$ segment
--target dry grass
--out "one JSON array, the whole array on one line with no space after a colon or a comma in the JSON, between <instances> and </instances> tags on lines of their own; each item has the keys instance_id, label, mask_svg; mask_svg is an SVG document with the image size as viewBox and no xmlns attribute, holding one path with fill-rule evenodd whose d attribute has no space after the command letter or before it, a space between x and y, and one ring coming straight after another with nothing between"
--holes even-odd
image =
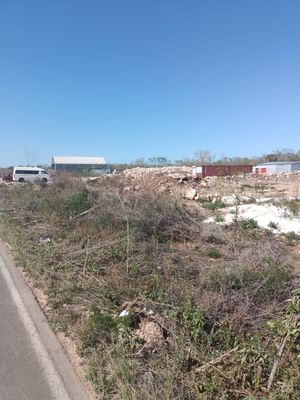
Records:
<instances>
[{"instance_id":1,"label":"dry grass","mask_svg":"<svg viewBox=\"0 0 300 400\"><path fill-rule=\"evenodd\" d=\"M250 399L263 398L269 389L271 399L298 399L300 394L297 355L299 327L294 325L288 317L298 313L292 266L287 265L286 249L284 244L262 231L245 229L241 226L225 227L203 224L197 207L190 209L179 200L168 195L155 192L146 184L134 191L128 191L120 178L109 179L103 178L87 186L80 181L65 177L50 186L17 185L1 187L1 215L0 234L13 248L16 261L48 295L47 315L55 330L64 331L76 341L78 350L86 359L89 379L93 382L100 399ZM277 351L277 344L288 335L278 369L268 390L268 383ZM162 334L163 340L155 338L143 340L137 332L148 323ZM129 312L125 317L119 317L120 312L125 309ZM295 305L286 302L291 297Z\"/></svg>"}]
</instances>

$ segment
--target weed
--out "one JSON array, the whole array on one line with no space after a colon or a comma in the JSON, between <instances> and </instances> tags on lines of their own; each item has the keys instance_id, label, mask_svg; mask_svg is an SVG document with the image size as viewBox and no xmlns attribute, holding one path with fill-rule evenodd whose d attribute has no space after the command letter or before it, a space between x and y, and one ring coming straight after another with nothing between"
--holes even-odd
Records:
<instances>
[{"instance_id":1,"label":"weed","mask_svg":"<svg viewBox=\"0 0 300 400\"><path fill-rule=\"evenodd\" d=\"M201 204L203 204L207 202L207 199L204 198L199 196L196 201Z\"/></svg>"},{"instance_id":2,"label":"weed","mask_svg":"<svg viewBox=\"0 0 300 400\"><path fill-rule=\"evenodd\" d=\"M276 223L272 221L270 221L268 225L268 227L272 229L277 230L279 226L278 223Z\"/></svg>"},{"instance_id":3,"label":"weed","mask_svg":"<svg viewBox=\"0 0 300 400\"><path fill-rule=\"evenodd\" d=\"M265 236L270 237L274 234L272 230L270 229L265 229L264 232Z\"/></svg>"},{"instance_id":4,"label":"weed","mask_svg":"<svg viewBox=\"0 0 300 400\"><path fill-rule=\"evenodd\" d=\"M62 208L63 214L67 217L74 216L83 212L88 209L92 206L93 202L91 198L87 192L80 192L82 193L75 194L65 201Z\"/></svg>"},{"instance_id":5,"label":"weed","mask_svg":"<svg viewBox=\"0 0 300 400\"><path fill-rule=\"evenodd\" d=\"M223 215L217 214L219 215L214 216L214 221L217 223L221 223L225 221L225 219Z\"/></svg>"},{"instance_id":6,"label":"weed","mask_svg":"<svg viewBox=\"0 0 300 400\"><path fill-rule=\"evenodd\" d=\"M254 188L258 193L264 194L267 190L268 189L266 185L255 185Z\"/></svg>"},{"instance_id":7,"label":"weed","mask_svg":"<svg viewBox=\"0 0 300 400\"><path fill-rule=\"evenodd\" d=\"M245 189L250 189L253 187L251 185L247 184L242 184L240 188L241 193L244 193L245 191Z\"/></svg>"},{"instance_id":8,"label":"weed","mask_svg":"<svg viewBox=\"0 0 300 400\"><path fill-rule=\"evenodd\" d=\"M96 306L92 306L91 315L90 315L80 333L81 343L81 350L83 354L90 349L95 348L103 341L107 342L111 341L113 336L115 336L119 333L120 329L127 329L132 326L134 322L132 316L130 315L122 317L114 317L108 314L103 313Z\"/></svg>"},{"instance_id":9,"label":"weed","mask_svg":"<svg viewBox=\"0 0 300 400\"><path fill-rule=\"evenodd\" d=\"M289 245L293 245L294 241L299 240L300 238L299 234L298 236L294 231L290 231L284 234L284 236L285 236L287 240Z\"/></svg>"},{"instance_id":10,"label":"weed","mask_svg":"<svg viewBox=\"0 0 300 400\"><path fill-rule=\"evenodd\" d=\"M221 199L216 199L216 201L212 202L208 202L203 204L203 207L213 211L221 208L225 208L226 207L225 203L220 200Z\"/></svg>"},{"instance_id":11,"label":"weed","mask_svg":"<svg viewBox=\"0 0 300 400\"><path fill-rule=\"evenodd\" d=\"M257 221L252 218L248 218L246 219L242 218L238 220L238 224L242 229L247 230L245 229L251 230L258 229L259 227Z\"/></svg>"},{"instance_id":12,"label":"weed","mask_svg":"<svg viewBox=\"0 0 300 400\"><path fill-rule=\"evenodd\" d=\"M198 203L202 204L203 207L210 210L215 210L226 207L225 203L219 198L216 198L214 202L209 201L205 198L201 197L200 196L197 200Z\"/></svg>"},{"instance_id":13,"label":"weed","mask_svg":"<svg viewBox=\"0 0 300 400\"><path fill-rule=\"evenodd\" d=\"M203 329L205 321L205 316L203 312L194 306L191 299L187 299L183 304L181 308L178 309L178 316L181 317L183 324L191 338L195 340L201 337L203 333Z\"/></svg>"},{"instance_id":14,"label":"weed","mask_svg":"<svg viewBox=\"0 0 300 400\"><path fill-rule=\"evenodd\" d=\"M298 216L300 212L300 200L287 200L283 202L284 207L286 207L293 216Z\"/></svg>"},{"instance_id":15,"label":"weed","mask_svg":"<svg viewBox=\"0 0 300 400\"><path fill-rule=\"evenodd\" d=\"M252 294L256 296L271 297L275 294L279 294L287 288L290 278L290 270L289 266L283 266L270 261L265 266L258 269L252 269L248 267L238 267L234 266L224 271L221 271L215 268L208 272L206 283L207 287L219 290L222 288L228 291L236 291L253 289Z\"/></svg>"},{"instance_id":16,"label":"weed","mask_svg":"<svg viewBox=\"0 0 300 400\"><path fill-rule=\"evenodd\" d=\"M221 258L222 258L222 254L218 249L214 248L210 248L207 253L208 257L216 259Z\"/></svg>"}]
</instances>

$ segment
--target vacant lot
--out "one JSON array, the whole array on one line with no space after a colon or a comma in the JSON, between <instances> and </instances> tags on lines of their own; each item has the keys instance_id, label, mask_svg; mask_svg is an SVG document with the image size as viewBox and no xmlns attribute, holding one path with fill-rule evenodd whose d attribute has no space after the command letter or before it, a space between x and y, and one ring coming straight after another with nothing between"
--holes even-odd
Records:
<instances>
[{"instance_id":1,"label":"vacant lot","mask_svg":"<svg viewBox=\"0 0 300 400\"><path fill-rule=\"evenodd\" d=\"M219 197L239 193L249 197L267 190L285 196L280 182L261 183L221 178L209 181L184 183L171 177L160 176L136 178L119 176L84 182L63 177L47 187L31 185L0 185L0 236L11 246L17 264L44 295L43 308L54 329L72 338L76 344L78 352L85 361L87 378L92 381L100 399L248 399L296 399L300 398L299 321L300 303L298 257L299 236L296 232L278 235L274 226L264 230L252 219L233 218L232 225L223 225L221 210L227 205ZM186 200L184 194L189 188L197 188L197 201ZM209 217L213 218L213 224L202 222ZM293 207L298 213L298 202L294 199Z\"/></svg>"}]
</instances>

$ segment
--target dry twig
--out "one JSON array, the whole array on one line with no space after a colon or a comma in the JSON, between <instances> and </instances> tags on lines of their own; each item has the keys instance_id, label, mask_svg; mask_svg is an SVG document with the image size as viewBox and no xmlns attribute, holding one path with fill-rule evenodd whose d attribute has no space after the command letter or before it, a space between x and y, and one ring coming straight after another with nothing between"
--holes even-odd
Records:
<instances>
[{"instance_id":1,"label":"dry twig","mask_svg":"<svg viewBox=\"0 0 300 400\"><path fill-rule=\"evenodd\" d=\"M280 360L282 356L285 346L287 340L289 336L289 332L284 338L282 341L275 358L273 365L268 381L267 387L267 391L269 392L272 386L275 376L277 370L279 365Z\"/></svg>"},{"instance_id":2,"label":"dry twig","mask_svg":"<svg viewBox=\"0 0 300 400\"><path fill-rule=\"evenodd\" d=\"M129 270L129 266L130 248L130 233L129 218L128 213L125 206L123 201L120 195L119 191L117 191L118 196L120 203L125 215L126 223L127 237L126 256L126 271L128 275Z\"/></svg>"},{"instance_id":3,"label":"dry twig","mask_svg":"<svg viewBox=\"0 0 300 400\"><path fill-rule=\"evenodd\" d=\"M97 204L99 205L94 206L89 209L82 212L74 216L70 216L69 219L72 220L76 219L89 214L101 206L101 204Z\"/></svg>"},{"instance_id":4,"label":"dry twig","mask_svg":"<svg viewBox=\"0 0 300 400\"><path fill-rule=\"evenodd\" d=\"M195 372L200 372L204 370L209 367L219 363L225 359L226 358L230 356L230 355L238 350L238 347L236 347L218 357L199 367L195 369Z\"/></svg>"}]
</instances>

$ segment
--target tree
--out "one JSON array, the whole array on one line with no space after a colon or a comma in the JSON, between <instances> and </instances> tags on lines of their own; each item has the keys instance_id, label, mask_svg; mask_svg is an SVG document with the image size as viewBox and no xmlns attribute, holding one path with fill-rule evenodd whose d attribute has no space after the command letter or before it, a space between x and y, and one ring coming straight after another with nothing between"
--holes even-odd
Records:
<instances>
[{"instance_id":1,"label":"tree","mask_svg":"<svg viewBox=\"0 0 300 400\"><path fill-rule=\"evenodd\" d=\"M37 154L34 150L27 148L25 148L24 151L24 157L26 166L34 166L37 162Z\"/></svg>"},{"instance_id":2,"label":"tree","mask_svg":"<svg viewBox=\"0 0 300 400\"><path fill-rule=\"evenodd\" d=\"M147 164L146 160L142 157L140 158L139 158L131 162L132 165L140 167L145 167Z\"/></svg>"},{"instance_id":3,"label":"tree","mask_svg":"<svg viewBox=\"0 0 300 400\"><path fill-rule=\"evenodd\" d=\"M162 156L155 156L148 159L148 164L152 166L167 166L171 164L170 160L167 159L169 158Z\"/></svg>"},{"instance_id":4,"label":"tree","mask_svg":"<svg viewBox=\"0 0 300 400\"><path fill-rule=\"evenodd\" d=\"M211 151L207 150L200 150L202 149L195 151L195 156L198 163L203 164L209 164L213 163L215 159L215 155L212 154Z\"/></svg>"}]
</instances>

